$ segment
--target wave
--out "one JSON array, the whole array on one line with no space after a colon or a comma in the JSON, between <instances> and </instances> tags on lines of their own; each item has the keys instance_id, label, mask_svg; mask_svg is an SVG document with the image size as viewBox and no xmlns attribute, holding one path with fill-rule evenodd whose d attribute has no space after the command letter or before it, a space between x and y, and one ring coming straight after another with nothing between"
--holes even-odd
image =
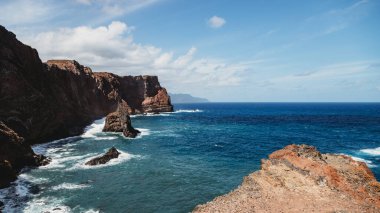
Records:
<instances>
[{"instance_id":1,"label":"wave","mask_svg":"<svg viewBox=\"0 0 380 213\"><path fill-rule=\"evenodd\" d=\"M36 178L32 176L24 174L21 174L16 181L12 182L10 187L5 188L0 190L0 199L3 203L3 209L0 209L0 211L7 212L24 212L22 208L24 207L26 202L35 196L38 192L35 188L36 184L32 184L38 182L46 180L42 178Z\"/></svg>"},{"instance_id":2,"label":"wave","mask_svg":"<svg viewBox=\"0 0 380 213\"><path fill-rule=\"evenodd\" d=\"M75 142L82 139L80 136L72 136L74 137L70 137L62 139L52 141L47 143L35 145L32 146L33 151L38 154L46 154L48 150L54 147L58 147L63 149L66 148L71 147L76 145L72 142Z\"/></svg>"},{"instance_id":3,"label":"wave","mask_svg":"<svg viewBox=\"0 0 380 213\"><path fill-rule=\"evenodd\" d=\"M380 155L380 147L376 148L370 149L361 149L360 151L367 154L376 156Z\"/></svg>"},{"instance_id":4,"label":"wave","mask_svg":"<svg viewBox=\"0 0 380 213\"><path fill-rule=\"evenodd\" d=\"M47 196L49 197L37 198L39 199L33 199L26 203L25 207L22 211L26 213L43 212L72 212L72 210L70 207L63 204L64 200L65 199L59 199L52 197Z\"/></svg>"},{"instance_id":5,"label":"wave","mask_svg":"<svg viewBox=\"0 0 380 213\"><path fill-rule=\"evenodd\" d=\"M355 156L342 153L341 154L341 155L347 156L352 158L353 160L366 163L366 165L370 168L374 168L378 166L374 164L373 163L373 162L369 160L367 160L363 158L357 157Z\"/></svg>"},{"instance_id":6,"label":"wave","mask_svg":"<svg viewBox=\"0 0 380 213\"><path fill-rule=\"evenodd\" d=\"M46 178L37 178L31 175L24 173L23 173L18 176L21 180L22 179L26 180L32 183L39 184L41 184L46 182L49 180Z\"/></svg>"},{"instance_id":7,"label":"wave","mask_svg":"<svg viewBox=\"0 0 380 213\"><path fill-rule=\"evenodd\" d=\"M95 140L114 140L118 138L118 137L113 136L109 136L107 137L96 137Z\"/></svg>"},{"instance_id":8,"label":"wave","mask_svg":"<svg viewBox=\"0 0 380 213\"><path fill-rule=\"evenodd\" d=\"M53 152L57 150L57 149L53 150L48 150L52 153L47 155L48 156L52 158L51 162L48 164L44 166L40 166L39 169L54 169L65 168L66 166L65 164L68 162L73 161L77 161L85 158L94 154L95 153L91 153L83 155L71 156L70 154L68 155L66 154L64 155L60 153L54 153Z\"/></svg>"},{"instance_id":9,"label":"wave","mask_svg":"<svg viewBox=\"0 0 380 213\"><path fill-rule=\"evenodd\" d=\"M137 137L137 138L141 138L143 136L147 136L151 134L150 129L140 128L135 128L140 131L140 133Z\"/></svg>"},{"instance_id":10,"label":"wave","mask_svg":"<svg viewBox=\"0 0 380 213\"><path fill-rule=\"evenodd\" d=\"M86 188L91 186L84 184L65 183L63 183L56 186L54 186L53 185L52 190L57 191L55 190L60 190L64 189L69 190L81 189Z\"/></svg>"},{"instance_id":11,"label":"wave","mask_svg":"<svg viewBox=\"0 0 380 213\"><path fill-rule=\"evenodd\" d=\"M81 136L81 137L86 138L96 137L96 134L101 133L103 128L105 124L105 118L101 118L101 119L96 120L90 125L86 127L84 132Z\"/></svg>"},{"instance_id":12,"label":"wave","mask_svg":"<svg viewBox=\"0 0 380 213\"><path fill-rule=\"evenodd\" d=\"M177 110L173 112L169 112L172 113L196 113L203 112L203 110L197 109L190 109L192 110L186 109L179 109L181 110Z\"/></svg>"},{"instance_id":13,"label":"wave","mask_svg":"<svg viewBox=\"0 0 380 213\"><path fill-rule=\"evenodd\" d=\"M170 116L170 111L169 113L165 112L157 114L154 113L140 114L133 115L130 115L131 118L138 117L142 117L149 116L147 117L153 116L151 117L160 116Z\"/></svg>"}]
</instances>

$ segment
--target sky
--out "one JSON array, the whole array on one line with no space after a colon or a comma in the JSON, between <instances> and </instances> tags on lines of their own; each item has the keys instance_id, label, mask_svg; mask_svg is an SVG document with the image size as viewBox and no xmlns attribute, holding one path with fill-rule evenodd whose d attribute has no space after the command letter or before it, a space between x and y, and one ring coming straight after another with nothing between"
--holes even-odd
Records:
<instances>
[{"instance_id":1,"label":"sky","mask_svg":"<svg viewBox=\"0 0 380 213\"><path fill-rule=\"evenodd\" d=\"M219 102L380 102L380 0L254 0L250 1L240 0L62 0L0 0L0 24L15 33L20 41L37 49L42 60L57 59L74 59L83 65L91 67L93 71L107 71L122 75L158 75L160 83L172 93L185 93Z\"/></svg>"}]
</instances>

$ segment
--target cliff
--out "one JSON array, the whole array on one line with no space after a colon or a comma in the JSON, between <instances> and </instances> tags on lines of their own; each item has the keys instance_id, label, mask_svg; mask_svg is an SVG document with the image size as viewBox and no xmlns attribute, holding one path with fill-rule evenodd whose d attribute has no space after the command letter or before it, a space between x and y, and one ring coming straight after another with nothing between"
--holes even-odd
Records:
<instances>
[{"instance_id":1,"label":"cliff","mask_svg":"<svg viewBox=\"0 0 380 213\"><path fill-rule=\"evenodd\" d=\"M355 161L351 158L343 155L325 154L321 154L314 147L305 145L290 145L282 149L271 154L267 160L262 160L261 170L253 173L244 178L243 183L235 190L225 195L216 198L210 202L196 207L193 212L312 212L380 212L380 183L376 181L375 177L365 163Z\"/></svg>"},{"instance_id":2,"label":"cliff","mask_svg":"<svg viewBox=\"0 0 380 213\"><path fill-rule=\"evenodd\" d=\"M56 139L80 134L85 126L97 118L102 117L115 110L120 102L125 101L131 114L138 113L170 111L174 110L170 102L170 98L165 89L161 87L156 76L119 76L109 73L97 73L73 60L51 60L46 63L42 63L36 50L18 41L15 35L0 25L0 122L15 133L18 137L22 138L24 144L40 143ZM0 149L10 144L5 139L1 138Z\"/></svg>"}]
</instances>

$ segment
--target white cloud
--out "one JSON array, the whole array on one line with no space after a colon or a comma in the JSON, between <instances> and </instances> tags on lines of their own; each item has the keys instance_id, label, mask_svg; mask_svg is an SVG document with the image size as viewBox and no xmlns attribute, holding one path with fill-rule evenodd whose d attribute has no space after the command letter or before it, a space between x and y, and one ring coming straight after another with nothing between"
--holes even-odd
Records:
<instances>
[{"instance_id":1,"label":"white cloud","mask_svg":"<svg viewBox=\"0 0 380 213\"><path fill-rule=\"evenodd\" d=\"M41 22L55 15L49 15L54 8L53 6L49 4L45 1L15 0L12 1L8 0L0 2L0 23L4 25L32 24Z\"/></svg>"},{"instance_id":2,"label":"white cloud","mask_svg":"<svg viewBox=\"0 0 380 213\"><path fill-rule=\"evenodd\" d=\"M210 18L207 23L208 23L209 26L213 28L219 28L223 26L226 22L225 19L221 18L223 17L214 16Z\"/></svg>"},{"instance_id":3,"label":"white cloud","mask_svg":"<svg viewBox=\"0 0 380 213\"><path fill-rule=\"evenodd\" d=\"M110 16L115 17L129 13L130 13L148 6L153 4L159 1L160 0L76 0L78 3L90 6L93 6L97 8L100 8L102 12Z\"/></svg>"},{"instance_id":4,"label":"white cloud","mask_svg":"<svg viewBox=\"0 0 380 213\"><path fill-rule=\"evenodd\" d=\"M76 0L77 2L82 4L89 5L90 5L92 1L90 0Z\"/></svg>"},{"instance_id":5,"label":"white cloud","mask_svg":"<svg viewBox=\"0 0 380 213\"><path fill-rule=\"evenodd\" d=\"M242 80L241 76L247 69L247 64L240 63L232 64L227 63L220 59L206 58L195 58L197 48L191 47L184 55L176 55L172 52L165 52L160 48L150 45L145 45L134 42L130 27L126 23L114 21L107 26L93 27L82 26L73 28L64 28L54 31L39 33L37 36L26 39L26 42L38 50L43 60L54 59L75 59L84 65L89 66L96 71L109 71L121 75L140 75L145 74L158 75L165 86L169 87L172 91L191 92L196 88L200 90L210 87L225 86L231 86L240 84Z\"/></svg>"}]
</instances>

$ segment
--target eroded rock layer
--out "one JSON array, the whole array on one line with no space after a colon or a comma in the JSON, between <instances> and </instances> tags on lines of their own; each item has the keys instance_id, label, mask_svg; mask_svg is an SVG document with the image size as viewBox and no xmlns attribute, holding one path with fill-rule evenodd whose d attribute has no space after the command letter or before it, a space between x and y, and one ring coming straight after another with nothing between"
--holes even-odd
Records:
<instances>
[{"instance_id":1,"label":"eroded rock layer","mask_svg":"<svg viewBox=\"0 0 380 213\"><path fill-rule=\"evenodd\" d=\"M244 178L243 183L235 190L225 195L216 198L210 202L196 207L193 212L380 212L380 184L365 163L355 161L351 158L343 155L326 154L322 154L313 147L305 145L290 145L282 149L271 154L267 160L262 160L261 170L253 173Z\"/></svg>"}]
</instances>

